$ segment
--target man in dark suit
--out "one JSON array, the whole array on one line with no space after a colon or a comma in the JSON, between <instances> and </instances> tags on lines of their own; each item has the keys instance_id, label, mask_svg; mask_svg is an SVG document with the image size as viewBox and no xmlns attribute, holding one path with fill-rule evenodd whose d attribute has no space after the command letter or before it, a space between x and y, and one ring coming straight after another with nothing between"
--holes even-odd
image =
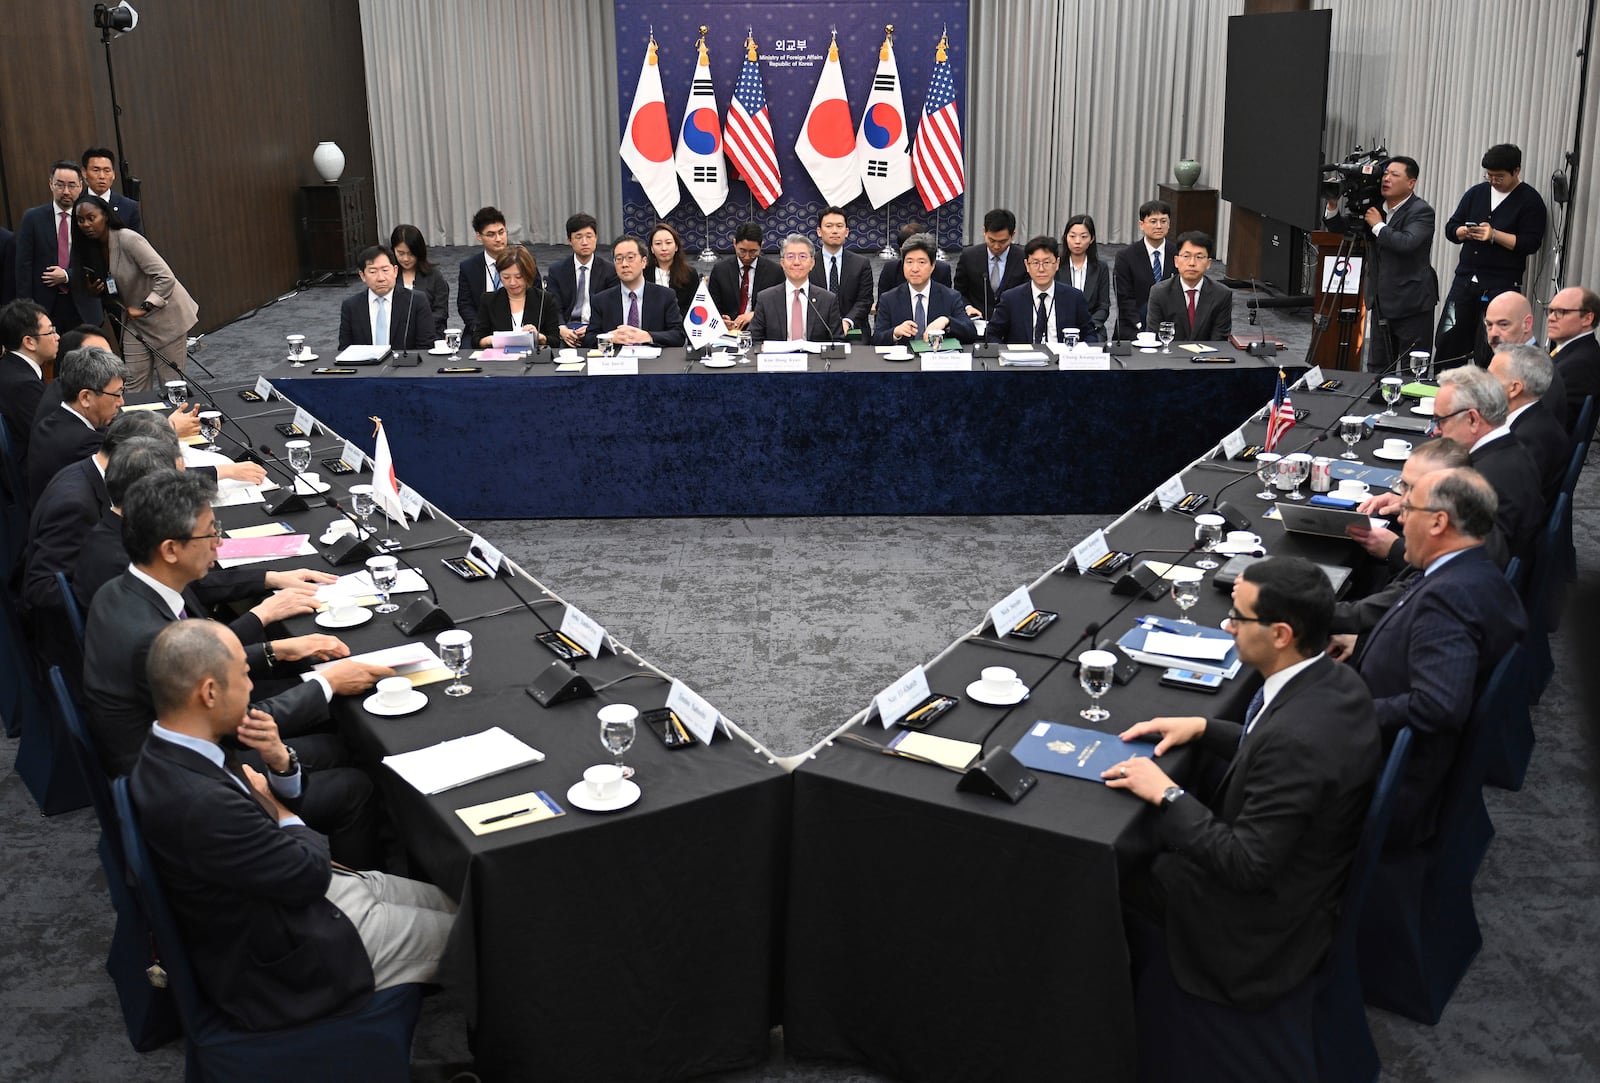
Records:
<instances>
[{"instance_id":1,"label":"man in dark suit","mask_svg":"<svg viewBox=\"0 0 1600 1083\"><path fill-rule=\"evenodd\" d=\"M504 216L496 207L486 206L476 211L471 224L483 251L464 258L459 265L456 301L464 332L469 334L477 324L479 310L488 295L502 287L496 263L508 248L509 238ZM540 286L537 279L527 286L532 291Z\"/></svg>"},{"instance_id":2,"label":"man in dark suit","mask_svg":"<svg viewBox=\"0 0 1600 1083\"><path fill-rule=\"evenodd\" d=\"M30 494L35 499L59 470L93 454L101 446L105 429L116 417L122 405L125 374L122 361L109 351L96 347L86 347L67 354L58 366L55 382L60 386L62 398L61 406L38 417L30 434L27 479Z\"/></svg>"},{"instance_id":3,"label":"man in dark suit","mask_svg":"<svg viewBox=\"0 0 1600 1083\"><path fill-rule=\"evenodd\" d=\"M904 277L904 283L886 295L880 295L873 341L875 345L907 344L916 339L926 340L930 331L938 331L964 344L975 342L978 335L959 292L932 281L937 248L930 234L916 234L901 246L900 263Z\"/></svg>"},{"instance_id":4,"label":"man in dark suit","mask_svg":"<svg viewBox=\"0 0 1600 1083\"><path fill-rule=\"evenodd\" d=\"M1010 210L997 208L986 212L983 221L983 243L964 248L957 261L954 273L954 287L964 296L967 314L974 318L991 319L994 308L1005 292L1027 282L1029 276L1023 265L1024 253L1011 243L1016 231L1016 217Z\"/></svg>"},{"instance_id":5,"label":"man in dark suit","mask_svg":"<svg viewBox=\"0 0 1600 1083\"><path fill-rule=\"evenodd\" d=\"M1159 737L1155 756L1190 742L1228 764L1220 784L1208 801L1184 791L1149 757L1133 756L1103 773L1109 787L1128 790L1161 810L1158 831L1165 848L1145 880L1131 881L1127 894L1135 971L1142 1079L1316 1079L1310 1020L1315 974L1333 938L1336 910L1381 766L1381 739L1371 696L1357 675L1323 655L1333 610L1333 594L1322 571L1304 558L1274 558L1246 567L1233 586L1233 607L1225 626L1233 635L1239 657L1266 679L1240 723L1196 717L1158 718L1136 724L1120 734L1124 740Z\"/></svg>"},{"instance_id":6,"label":"man in dark suit","mask_svg":"<svg viewBox=\"0 0 1600 1083\"><path fill-rule=\"evenodd\" d=\"M831 293L838 299L844 333L858 328L864 340L870 340L872 334L870 316L874 301L872 274L868 260L863 256L844 247L849 231L846 213L841 207L829 206L819 215L818 228L821 249L811 272L812 284Z\"/></svg>"},{"instance_id":7,"label":"man in dark suit","mask_svg":"<svg viewBox=\"0 0 1600 1083\"><path fill-rule=\"evenodd\" d=\"M1173 322L1179 341L1215 341L1227 339L1232 332L1232 290L1205 276L1213 258L1214 242L1208 234L1192 230L1178 237L1176 260L1177 276L1163 281L1152 288L1147 302L1147 328L1158 328L1162 322Z\"/></svg>"},{"instance_id":8,"label":"man in dark suit","mask_svg":"<svg viewBox=\"0 0 1600 1083\"><path fill-rule=\"evenodd\" d=\"M566 232L573 255L558 261L548 269L547 289L558 306L562 322L562 339L568 347L576 346L584 340L591 317L591 299L618 284L617 272L610 262L595 254L598 238L596 218L586 213L577 213L566 220Z\"/></svg>"},{"instance_id":9,"label":"man in dark suit","mask_svg":"<svg viewBox=\"0 0 1600 1083\"><path fill-rule=\"evenodd\" d=\"M287 1027L355 1008L375 989L434 979L453 920L454 905L439 889L407 879L334 868L329 840L295 814L325 782L328 773L301 767L269 717L249 707L251 683L245 651L226 627L190 619L172 624L155 637L149 653L155 724L129 781L140 828L206 998L236 1025L253 1031ZM245 763L232 770L219 741L231 736L258 754L266 773Z\"/></svg>"},{"instance_id":10,"label":"man in dark suit","mask_svg":"<svg viewBox=\"0 0 1600 1083\"><path fill-rule=\"evenodd\" d=\"M896 258L886 262L877 277L877 297L882 297L905 282L900 260ZM896 253L911 237L928 232L926 224L914 221L906 224L897 231L894 246ZM936 248L936 260L932 278L934 282L953 289L953 272L950 264L938 258Z\"/></svg>"},{"instance_id":11,"label":"man in dark suit","mask_svg":"<svg viewBox=\"0 0 1600 1083\"><path fill-rule=\"evenodd\" d=\"M1468 467L1427 473L1406 493L1402 510L1407 562L1422 571L1412 587L1354 647L1352 663L1371 691L1387 745L1402 726L1410 725L1415 733L1410 755L1397 795L1388 846L1395 849L1423 844L1437 832L1438 793L1458 754L1460 734L1493 667L1527 628L1521 601L1482 545L1496 519L1496 491L1482 474Z\"/></svg>"},{"instance_id":12,"label":"man in dark suit","mask_svg":"<svg viewBox=\"0 0 1600 1083\"><path fill-rule=\"evenodd\" d=\"M812 246L808 239L798 234L791 234L786 238L781 254L786 283L768 288L758 294L750 329L753 342L758 344L767 340L789 341L804 340L830 342L843 338L838 299L827 290L816 287L810 279L814 261Z\"/></svg>"},{"instance_id":13,"label":"man in dark suit","mask_svg":"<svg viewBox=\"0 0 1600 1083\"><path fill-rule=\"evenodd\" d=\"M82 323L98 325L105 319L102 303L77 272L80 255L72 244L72 207L84 189L81 168L74 162L64 160L53 164L49 180L51 201L24 211L15 240L15 276L17 296L32 298L46 310L57 328L70 328Z\"/></svg>"},{"instance_id":14,"label":"man in dark suit","mask_svg":"<svg viewBox=\"0 0 1600 1083\"><path fill-rule=\"evenodd\" d=\"M1174 272L1175 248L1167 239L1172 213L1170 205L1160 200L1149 200L1139 207L1139 226L1142 236L1142 242L1126 245L1118 251L1113 264L1113 284L1118 310L1115 337L1120 340L1132 339L1141 328L1151 329L1145 314L1149 292L1156 283L1171 277Z\"/></svg>"},{"instance_id":15,"label":"man in dark suit","mask_svg":"<svg viewBox=\"0 0 1600 1083\"><path fill-rule=\"evenodd\" d=\"M985 335L990 342L1057 342L1064 328L1077 328L1082 341L1098 341L1086 298L1082 292L1055 278L1059 267L1059 246L1053 237L1042 235L1032 238L1024 247L1024 264L1031 282L1007 290L994 308Z\"/></svg>"},{"instance_id":16,"label":"man in dark suit","mask_svg":"<svg viewBox=\"0 0 1600 1083\"><path fill-rule=\"evenodd\" d=\"M115 191L113 187L116 178L113 152L107 147L91 147L84 151L81 160L82 171L88 191L108 204L127 228L143 235L142 213L139 202Z\"/></svg>"},{"instance_id":17,"label":"man in dark suit","mask_svg":"<svg viewBox=\"0 0 1600 1083\"><path fill-rule=\"evenodd\" d=\"M1547 336L1557 373L1565 386L1565 403L1550 399L1552 411L1564 419L1564 426L1575 439L1585 435L1574 431L1585 399L1591 396L1600 397L1600 343L1596 339L1595 330L1600 324L1600 296L1586 287L1573 286L1561 290L1550 300L1547 312Z\"/></svg>"},{"instance_id":18,"label":"man in dark suit","mask_svg":"<svg viewBox=\"0 0 1600 1083\"><path fill-rule=\"evenodd\" d=\"M433 345L434 332L431 308L426 297L417 297L413 291L402 286L396 288L398 265L387 246L371 246L361 253L361 278L368 289L346 299L341 305L338 347L341 351L352 345L390 344L395 350L427 349Z\"/></svg>"},{"instance_id":19,"label":"man in dark suit","mask_svg":"<svg viewBox=\"0 0 1600 1083\"><path fill-rule=\"evenodd\" d=\"M1366 297L1372 317L1368 371L1384 371L1412 350L1431 350L1433 341L1433 312L1438 299L1437 277L1429 259L1436 224L1433 208L1414 194L1420 170L1418 163L1410 157L1395 157L1386 162L1380 184L1383 206L1366 208L1362 220L1369 235L1366 251ZM1336 201L1329 201L1325 215L1331 228L1358 229L1362 226L1339 214ZM1439 359L1443 362L1462 363L1463 357Z\"/></svg>"},{"instance_id":20,"label":"man in dark suit","mask_svg":"<svg viewBox=\"0 0 1600 1083\"><path fill-rule=\"evenodd\" d=\"M18 299L0 308L0 347L5 351L0 357L0 409L14 455L20 469L26 470L28 446L35 415L44 390L43 367L55 361L61 335L51 322L47 312L33 300Z\"/></svg>"},{"instance_id":21,"label":"man in dark suit","mask_svg":"<svg viewBox=\"0 0 1600 1083\"><path fill-rule=\"evenodd\" d=\"M1560 487L1571 454L1572 442L1561 422L1544 401L1554 370L1551 358L1537 346L1509 345L1500 347L1492 356L1488 370L1499 382L1506 393L1509 406L1507 423L1516 439L1528 450L1539 470L1542 494L1547 507L1552 503Z\"/></svg>"},{"instance_id":22,"label":"man in dark suit","mask_svg":"<svg viewBox=\"0 0 1600 1083\"><path fill-rule=\"evenodd\" d=\"M746 330L753 318L755 298L761 291L784 282L784 275L777 262L761 257L764 231L756 222L743 222L735 229L734 255L717 260L709 276L708 290L724 322L731 328L738 331Z\"/></svg>"},{"instance_id":23,"label":"man in dark suit","mask_svg":"<svg viewBox=\"0 0 1600 1083\"><path fill-rule=\"evenodd\" d=\"M671 289L646 281L646 248L638 238L626 235L613 244L613 257L618 283L593 295L585 346L594 348L600 334L608 334L617 345L654 345L666 347L682 346L686 340L676 296Z\"/></svg>"},{"instance_id":24,"label":"man in dark suit","mask_svg":"<svg viewBox=\"0 0 1600 1083\"><path fill-rule=\"evenodd\" d=\"M209 501L215 494L215 485L199 475L175 471L144 477L131 488L123 504L123 540L130 559L130 569L97 591L87 617L84 650L84 689L87 718L102 763L109 775L127 773L136 759L153 713L144 659L151 642L160 629L182 617L203 615L207 608L191 586L208 572L221 539ZM232 622L232 631L247 643L253 673L289 687L261 703L286 733L297 736L325 723L332 695L362 692L393 671L344 658L350 651L335 636L313 635L267 640L265 628L275 621L314 609L309 592L291 591L272 597ZM341 658L309 680L301 682L291 663Z\"/></svg>"}]
</instances>

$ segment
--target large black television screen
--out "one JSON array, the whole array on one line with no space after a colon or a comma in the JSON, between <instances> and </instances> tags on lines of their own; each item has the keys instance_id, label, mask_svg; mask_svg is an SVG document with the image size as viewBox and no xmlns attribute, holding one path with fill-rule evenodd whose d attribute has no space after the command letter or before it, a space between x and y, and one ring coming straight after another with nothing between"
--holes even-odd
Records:
<instances>
[{"instance_id":1,"label":"large black television screen","mask_svg":"<svg viewBox=\"0 0 1600 1083\"><path fill-rule=\"evenodd\" d=\"M1236 205L1307 230L1322 228L1318 190L1322 158L1329 64L1332 10L1237 16L1229 17L1224 141L1221 196Z\"/></svg>"}]
</instances>

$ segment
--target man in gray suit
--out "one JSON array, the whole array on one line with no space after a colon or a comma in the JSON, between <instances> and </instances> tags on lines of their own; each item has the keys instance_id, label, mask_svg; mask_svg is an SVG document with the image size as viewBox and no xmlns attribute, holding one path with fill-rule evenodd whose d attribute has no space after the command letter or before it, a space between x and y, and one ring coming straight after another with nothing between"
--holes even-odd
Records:
<instances>
[{"instance_id":1,"label":"man in gray suit","mask_svg":"<svg viewBox=\"0 0 1600 1083\"><path fill-rule=\"evenodd\" d=\"M767 339L788 340L835 341L843 338L838 299L832 294L808 281L815 260L810 240L796 233L786 237L782 252L782 266L786 279L785 283L764 289L757 296L750 327L753 341L758 344Z\"/></svg>"},{"instance_id":2,"label":"man in gray suit","mask_svg":"<svg viewBox=\"0 0 1600 1083\"><path fill-rule=\"evenodd\" d=\"M1380 190L1384 204L1365 210L1367 303L1372 316L1367 367L1371 371L1387 371L1395 360L1414 350L1431 350L1433 339L1433 313L1438 300L1437 277L1429 259L1436 224L1433 208L1414 193L1420 171L1418 163L1410 157L1394 157L1385 164ZM1338 214L1336 201L1329 201L1326 214L1332 228L1361 228ZM1464 359L1439 359L1458 363Z\"/></svg>"}]
</instances>

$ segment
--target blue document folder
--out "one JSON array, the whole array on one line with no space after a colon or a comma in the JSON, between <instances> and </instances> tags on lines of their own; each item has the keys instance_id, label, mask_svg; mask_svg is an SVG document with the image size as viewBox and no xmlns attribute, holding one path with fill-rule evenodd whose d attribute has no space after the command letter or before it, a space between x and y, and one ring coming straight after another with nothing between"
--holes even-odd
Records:
<instances>
[{"instance_id":1,"label":"blue document folder","mask_svg":"<svg viewBox=\"0 0 1600 1083\"><path fill-rule=\"evenodd\" d=\"M1040 720L1035 722L1011 750L1015 758L1031 769L1103 782L1101 772L1131 756L1153 757L1156 741L1123 741L1115 735L1071 725Z\"/></svg>"}]
</instances>

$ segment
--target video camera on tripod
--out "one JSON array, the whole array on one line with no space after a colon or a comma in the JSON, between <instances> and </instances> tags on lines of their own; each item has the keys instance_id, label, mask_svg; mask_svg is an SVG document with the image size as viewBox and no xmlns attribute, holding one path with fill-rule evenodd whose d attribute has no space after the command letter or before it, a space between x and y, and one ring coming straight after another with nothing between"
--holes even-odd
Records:
<instances>
[{"instance_id":1,"label":"video camera on tripod","mask_svg":"<svg viewBox=\"0 0 1600 1083\"><path fill-rule=\"evenodd\" d=\"M1323 203L1333 200L1341 202L1340 213L1344 220L1347 232L1365 228L1363 219L1366 211L1382 203L1381 186L1383 170L1389 156L1387 150L1380 145L1369 152L1358 145L1344 160L1323 167L1320 186L1320 192Z\"/></svg>"}]
</instances>

